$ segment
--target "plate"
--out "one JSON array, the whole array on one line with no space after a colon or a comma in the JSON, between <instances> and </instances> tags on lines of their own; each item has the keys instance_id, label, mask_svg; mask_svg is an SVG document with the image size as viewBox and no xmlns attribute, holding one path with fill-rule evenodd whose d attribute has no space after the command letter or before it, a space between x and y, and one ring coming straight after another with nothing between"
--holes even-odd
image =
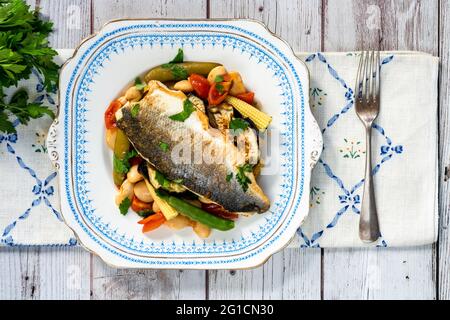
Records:
<instances>
[{"instance_id":1,"label":"plate","mask_svg":"<svg viewBox=\"0 0 450 320\"><path fill-rule=\"evenodd\" d=\"M65 221L86 248L98 255L110 265L129 268L188 269L242 269L258 266L287 245L308 213L311 170L317 161L322 149L322 136L309 108L309 77L307 67L296 58L292 50L286 43L269 32L265 26L254 20L118 20L109 22L96 34L82 42L71 59L66 62L60 74L59 100L60 106L59 115L51 127L47 142L50 158L59 171L62 215ZM200 239L188 228L176 232L164 226L150 233L142 234L137 215L131 213L125 216L120 215L114 201L116 191L112 179L112 155L104 140L103 114L108 104L140 74L144 74L151 67L168 62L176 53L179 48L183 48L187 60L220 62L229 70L239 70L247 87L255 93L265 112L273 116L270 129L262 139L264 171L258 181L272 203L268 212L247 218L240 218L232 231L224 232L214 230L208 239Z\"/></svg>"}]
</instances>

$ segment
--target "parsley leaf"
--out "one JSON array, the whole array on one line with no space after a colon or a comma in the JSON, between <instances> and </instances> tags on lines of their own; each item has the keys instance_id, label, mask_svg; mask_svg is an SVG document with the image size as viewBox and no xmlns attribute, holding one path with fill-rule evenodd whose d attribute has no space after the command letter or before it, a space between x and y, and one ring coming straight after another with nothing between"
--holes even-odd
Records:
<instances>
[{"instance_id":1,"label":"parsley leaf","mask_svg":"<svg viewBox=\"0 0 450 320\"><path fill-rule=\"evenodd\" d=\"M162 68L169 69L170 69L171 72L175 80L182 80L187 79L189 75L187 71L182 65L170 63L168 63L162 65Z\"/></svg>"},{"instance_id":2,"label":"parsley leaf","mask_svg":"<svg viewBox=\"0 0 450 320\"><path fill-rule=\"evenodd\" d=\"M114 170L118 173L127 174L131 166L129 162L130 159L137 155L137 153L134 149L125 154L124 158L122 159L117 158L114 154L113 159L113 164Z\"/></svg>"},{"instance_id":3,"label":"parsley leaf","mask_svg":"<svg viewBox=\"0 0 450 320\"><path fill-rule=\"evenodd\" d=\"M216 83L219 83L224 81L224 79L222 75L217 75L214 80Z\"/></svg>"},{"instance_id":4,"label":"parsley leaf","mask_svg":"<svg viewBox=\"0 0 450 320\"><path fill-rule=\"evenodd\" d=\"M162 188L166 188L166 189L170 187L170 182L163 174L158 171L155 171L155 177L156 181L160 184Z\"/></svg>"},{"instance_id":5,"label":"parsley leaf","mask_svg":"<svg viewBox=\"0 0 450 320\"><path fill-rule=\"evenodd\" d=\"M0 131L2 131L8 133L12 133L16 132L16 131L13 125L9 120L7 115L3 112L0 112Z\"/></svg>"},{"instance_id":6,"label":"parsley leaf","mask_svg":"<svg viewBox=\"0 0 450 320\"><path fill-rule=\"evenodd\" d=\"M233 173L229 173L228 175L227 173L226 180L228 182L230 182L233 177Z\"/></svg>"},{"instance_id":7,"label":"parsley leaf","mask_svg":"<svg viewBox=\"0 0 450 320\"><path fill-rule=\"evenodd\" d=\"M233 118L230 123L229 126L230 129L233 130L238 130L240 129L245 130L249 127L249 123L245 120L241 118Z\"/></svg>"},{"instance_id":8,"label":"parsley leaf","mask_svg":"<svg viewBox=\"0 0 450 320\"><path fill-rule=\"evenodd\" d=\"M9 103L4 100L4 88L16 86L20 80L29 78L33 68L41 75L43 88L49 92L55 92L58 79L59 66L53 61L53 57L57 55L56 51L48 46L48 36L52 30L53 23L41 21L37 12L33 10L22 0L0 0L0 117L0 132L12 133L17 132L9 118L10 113L16 116L20 123L26 125L30 119L35 119L47 115L54 117L53 113L49 108L38 103L28 103L28 94L22 89L18 90Z\"/></svg>"},{"instance_id":9,"label":"parsley leaf","mask_svg":"<svg viewBox=\"0 0 450 320\"><path fill-rule=\"evenodd\" d=\"M136 76L134 84L137 90L141 91L142 90L145 88L146 84L142 82L140 78Z\"/></svg>"},{"instance_id":10,"label":"parsley leaf","mask_svg":"<svg viewBox=\"0 0 450 320\"><path fill-rule=\"evenodd\" d=\"M136 117L138 115L140 108L140 107L139 103L135 103L131 108L131 113L132 117Z\"/></svg>"},{"instance_id":11,"label":"parsley leaf","mask_svg":"<svg viewBox=\"0 0 450 320\"><path fill-rule=\"evenodd\" d=\"M124 174L128 172L130 168L123 160L121 160L114 155L113 156L113 167L115 172Z\"/></svg>"},{"instance_id":12,"label":"parsley leaf","mask_svg":"<svg viewBox=\"0 0 450 320\"><path fill-rule=\"evenodd\" d=\"M178 179L172 180L172 181L168 179L160 172L155 170L155 180L157 181L161 188L162 188L168 191L171 191L171 184L175 183L178 184L182 183L183 181L183 179ZM160 188L156 189L159 190L159 189Z\"/></svg>"},{"instance_id":13,"label":"parsley leaf","mask_svg":"<svg viewBox=\"0 0 450 320\"><path fill-rule=\"evenodd\" d=\"M251 172L253 168L254 167L250 164L245 164L241 166L237 166L238 172L236 175L236 179L241 186L244 192L246 192L248 189L248 184L251 183L251 180L247 177L246 172Z\"/></svg>"},{"instance_id":14,"label":"parsley leaf","mask_svg":"<svg viewBox=\"0 0 450 320\"><path fill-rule=\"evenodd\" d=\"M129 209L131 205L131 200L127 197L120 203L119 208L120 212L122 215L126 215L127 214Z\"/></svg>"},{"instance_id":15,"label":"parsley leaf","mask_svg":"<svg viewBox=\"0 0 450 320\"><path fill-rule=\"evenodd\" d=\"M184 61L184 53L182 48L179 48L177 54L170 62L171 63L180 63Z\"/></svg>"},{"instance_id":16,"label":"parsley leaf","mask_svg":"<svg viewBox=\"0 0 450 320\"><path fill-rule=\"evenodd\" d=\"M174 121L178 121L183 122L190 117L190 116L196 109L192 102L188 99L185 99L183 103L183 111L179 113L178 113L168 117Z\"/></svg>"},{"instance_id":17,"label":"parsley leaf","mask_svg":"<svg viewBox=\"0 0 450 320\"><path fill-rule=\"evenodd\" d=\"M216 87L217 91L221 94L225 93L224 92L224 86L222 84L218 83L217 83L215 87Z\"/></svg>"},{"instance_id":18,"label":"parsley leaf","mask_svg":"<svg viewBox=\"0 0 450 320\"><path fill-rule=\"evenodd\" d=\"M169 148L169 145L168 144L164 142L161 142L160 141L159 146L162 151L167 152Z\"/></svg>"}]
</instances>

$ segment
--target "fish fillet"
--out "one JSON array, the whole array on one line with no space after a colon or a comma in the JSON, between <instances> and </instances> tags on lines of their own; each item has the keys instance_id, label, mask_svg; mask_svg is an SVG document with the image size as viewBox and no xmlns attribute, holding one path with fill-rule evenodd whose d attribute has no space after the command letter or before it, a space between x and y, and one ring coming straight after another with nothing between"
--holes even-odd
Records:
<instances>
[{"instance_id":1,"label":"fish fillet","mask_svg":"<svg viewBox=\"0 0 450 320\"><path fill-rule=\"evenodd\" d=\"M258 185L252 172L245 172L250 181L246 192L236 178L243 163L238 148L219 130L209 127L207 116L199 110L195 111L184 121L176 121L168 118L183 111L183 103L186 97L181 91L172 91L158 81L149 81L149 91L139 103L139 107L133 109L133 104L126 105L116 113L117 125L127 136L139 154L166 177L171 180L180 180L182 185L197 194L208 198L221 205L230 212L250 212L255 211L262 212L267 211L270 205L269 200Z\"/></svg>"}]
</instances>

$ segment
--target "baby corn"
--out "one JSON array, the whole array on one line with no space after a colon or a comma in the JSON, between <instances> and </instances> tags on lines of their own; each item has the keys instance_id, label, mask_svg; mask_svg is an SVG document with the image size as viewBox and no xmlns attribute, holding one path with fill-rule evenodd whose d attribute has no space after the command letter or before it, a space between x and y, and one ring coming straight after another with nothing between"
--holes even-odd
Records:
<instances>
[{"instance_id":1,"label":"baby corn","mask_svg":"<svg viewBox=\"0 0 450 320\"><path fill-rule=\"evenodd\" d=\"M272 117L263 112L259 110L253 106L235 97L231 96L227 96L226 101L242 114L242 116L248 118L255 124L258 129L262 131L266 129L269 125L272 119Z\"/></svg>"}]
</instances>

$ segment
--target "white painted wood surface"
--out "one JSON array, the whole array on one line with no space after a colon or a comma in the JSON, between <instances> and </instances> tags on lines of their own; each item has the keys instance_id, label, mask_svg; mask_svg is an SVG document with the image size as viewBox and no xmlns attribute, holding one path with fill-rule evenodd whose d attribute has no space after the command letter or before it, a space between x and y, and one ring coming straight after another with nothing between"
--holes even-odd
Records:
<instances>
[{"instance_id":1,"label":"white painted wood surface","mask_svg":"<svg viewBox=\"0 0 450 320\"><path fill-rule=\"evenodd\" d=\"M440 175L439 179L440 183L440 199L439 203L440 209L440 229L438 257L438 289L439 299L450 299L450 240L449 236L450 202L450 188L449 184L450 176L450 147L449 149L450 133L448 125L450 122L450 114L449 109L450 97L450 67L449 63L450 55L450 40L448 36L450 33L450 0L441 0L440 7L440 40L439 45L441 61L440 84L440 144Z\"/></svg>"},{"instance_id":2,"label":"white painted wood surface","mask_svg":"<svg viewBox=\"0 0 450 320\"><path fill-rule=\"evenodd\" d=\"M93 263L93 269L91 269L93 298L100 299L204 299L206 295L205 285L206 271L185 271L181 272L176 270L164 271L118 270L108 267L98 258L94 256ZM158 18L170 17L179 18L185 17L200 18L206 18L206 1L201 0L165 1L144 1L138 0L124 1L93 0L92 7L94 30L98 30L103 24L110 20L124 17L137 18L145 17Z\"/></svg>"},{"instance_id":3,"label":"white painted wood surface","mask_svg":"<svg viewBox=\"0 0 450 320\"><path fill-rule=\"evenodd\" d=\"M421 50L438 55L438 0L424 2L412 1L360 1L354 0L332 1L324 1L323 16L324 25L323 42L325 51L344 51L367 48L375 48L393 50ZM369 249L347 250L325 249L323 263L323 295L325 299L380 299L387 298L432 299L436 298L436 279L435 246L427 246L414 249Z\"/></svg>"},{"instance_id":4,"label":"white painted wood surface","mask_svg":"<svg viewBox=\"0 0 450 320\"><path fill-rule=\"evenodd\" d=\"M263 266L249 271L177 271L119 270L108 267L96 257L80 248L0 248L0 299L167 299L231 299L359 299L386 298L421 299L450 298L450 256L448 237L448 182L443 173L450 160L448 145L449 135L446 125L449 121L449 44L448 35L450 31L450 0L417 1L413 0L254 0L131 0L27 0L30 4L39 6L42 13L54 21L57 32L50 38L55 48L74 47L85 37L102 26L108 20L118 18L157 17L183 17L202 18L206 17L253 18L265 22L272 31L280 35L298 51L339 50L351 50L371 46L383 49L420 50L440 55L442 63L440 91L440 157L441 161L440 196L441 223L440 228L440 240L437 245L406 249L354 250L287 249L275 255Z\"/></svg>"},{"instance_id":5,"label":"white painted wood surface","mask_svg":"<svg viewBox=\"0 0 450 320\"><path fill-rule=\"evenodd\" d=\"M238 299L242 298L253 299L320 299L321 249L303 250L298 248L286 250L273 256L265 265L254 270L238 271L209 271L209 298L214 299ZM225 1L210 1L210 18L250 18L263 21L271 31L281 36L292 45L294 50L303 51L316 50L320 47L321 39L321 21L320 8L321 1L317 0L299 1L241 1L229 0Z\"/></svg>"}]
</instances>

